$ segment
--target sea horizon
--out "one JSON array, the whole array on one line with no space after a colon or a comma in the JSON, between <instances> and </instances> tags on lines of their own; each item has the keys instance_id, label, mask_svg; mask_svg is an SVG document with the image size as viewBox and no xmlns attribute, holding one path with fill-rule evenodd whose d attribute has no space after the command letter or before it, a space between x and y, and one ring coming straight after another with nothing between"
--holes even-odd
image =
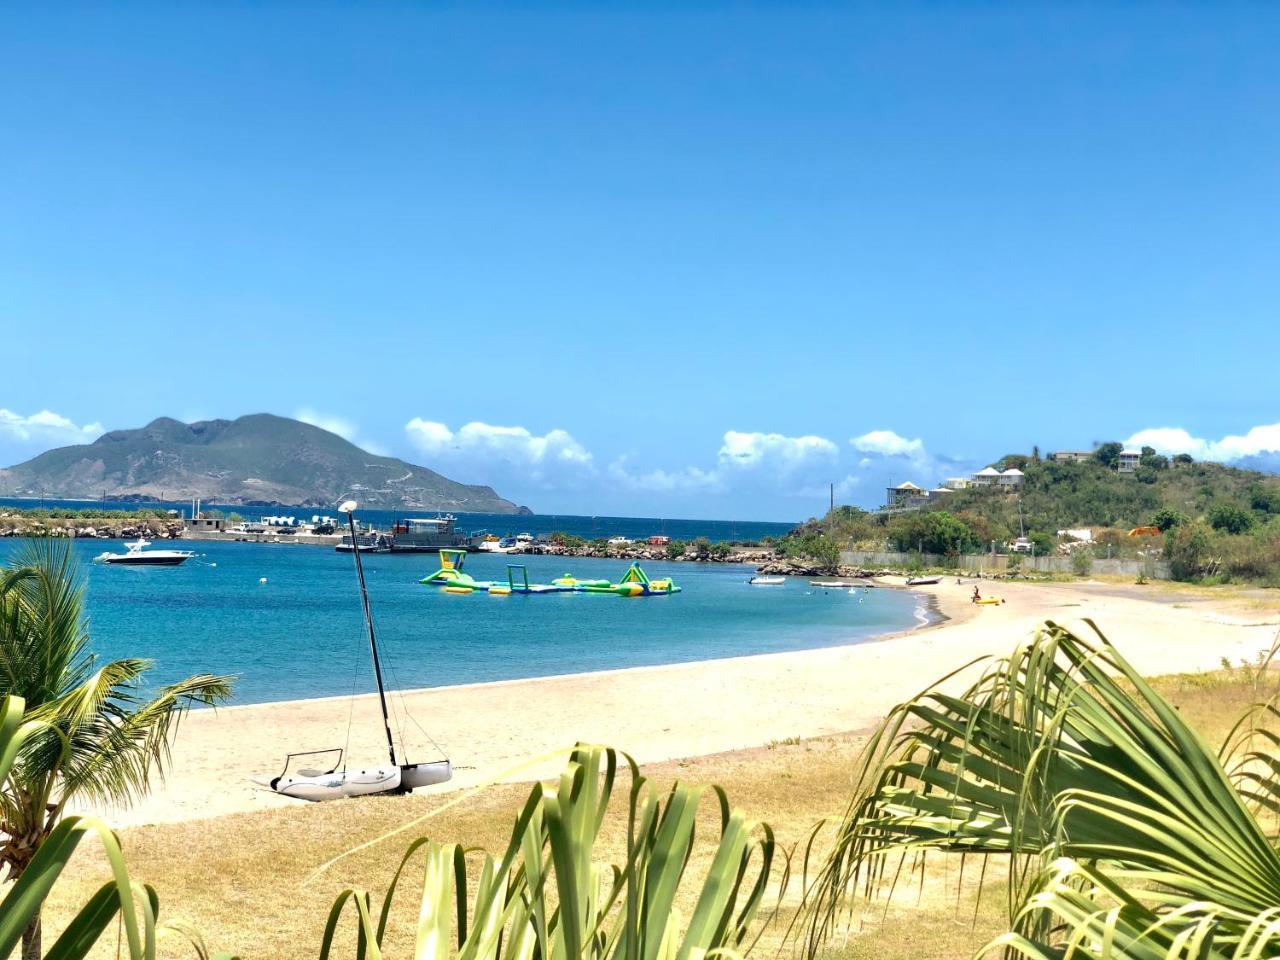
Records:
<instances>
[{"instance_id":1,"label":"sea horizon","mask_svg":"<svg viewBox=\"0 0 1280 960\"><path fill-rule=\"evenodd\" d=\"M446 509L397 507L393 508L359 508L357 516L367 525L385 529L400 518L452 514L459 519L458 528L467 533L489 532L498 535L529 533L537 536L560 532L591 539L623 535L635 540L664 534L675 540L690 540L705 536L711 542L736 540L758 541L766 537L782 537L801 522L660 517L557 514L497 514ZM0 497L0 506L28 508L35 503L46 509L85 509L85 505L98 504L106 511L133 511L141 509L176 510L185 517L190 515L192 501L153 500L141 501L104 498ZM226 514L235 513L247 520L258 520L266 516L293 515L304 521L315 515L337 516L336 507L323 508L298 505L244 505L201 502L201 511L218 510Z\"/></svg>"}]
</instances>

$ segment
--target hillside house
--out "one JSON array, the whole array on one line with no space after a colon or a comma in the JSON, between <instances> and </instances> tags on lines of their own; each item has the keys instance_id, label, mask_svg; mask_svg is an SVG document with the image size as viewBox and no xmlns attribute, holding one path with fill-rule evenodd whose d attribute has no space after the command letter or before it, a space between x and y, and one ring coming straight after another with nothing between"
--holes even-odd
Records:
<instances>
[{"instance_id":1,"label":"hillside house","mask_svg":"<svg viewBox=\"0 0 1280 960\"><path fill-rule=\"evenodd\" d=\"M1048 454L1047 459L1051 462L1059 463L1086 462L1093 459L1093 453L1090 451L1056 451Z\"/></svg>"},{"instance_id":2,"label":"hillside house","mask_svg":"<svg viewBox=\"0 0 1280 960\"><path fill-rule=\"evenodd\" d=\"M969 486L992 486L996 484L1001 473L989 465L971 476Z\"/></svg>"},{"instance_id":3,"label":"hillside house","mask_svg":"<svg viewBox=\"0 0 1280 960\"><path fill-rule=\"evenodd\" d=\"M916 508L927 502L928 496L927 492L910 481L907 481L894 487L887 487L885 506L889 508Z\"/></svg>"},{"instance_id":4,"label":"hillside house","mask_svg":"<svg viewBox=\"0 0 1280 960\"><path fill-rule=\"evenodd\" d=\"M1140 464L1141 454L1141 450L1125 449L1118 455L1117 466L1118 473L1131 473L1135 472Z\"/></svg>"},{"instance_id":5,"label":"hillside house","mask_svg":"<svg viewBox=\"0 0 1280 960\"><path fill-rule=\"evenodd\" d=\"M1016 468L1011 468L1001 472L996 479L997 486L1003 489L1012 489L1020 487L1025 479L1025 474L1020 470Z\"/></svg>"}]
</instances>

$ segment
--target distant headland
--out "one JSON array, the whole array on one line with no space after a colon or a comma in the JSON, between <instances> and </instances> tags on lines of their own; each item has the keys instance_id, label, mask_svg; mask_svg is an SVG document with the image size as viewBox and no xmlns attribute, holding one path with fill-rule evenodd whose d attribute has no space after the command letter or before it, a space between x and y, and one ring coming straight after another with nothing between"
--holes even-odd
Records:
<instances>
[{"instance_id":1,"label":"distant headland","mask_svg":"<svg viewBox=\"0 0 1280 960\"><path fill-rule=\"evenodd\" d=\"M107 432L92 443L56 448L0 472L0 496L40 496L46 491L59 497L124 499L139 501L199 498L232 505L275 504L326 507L347 495L370 507L407 508L503 514L528 514L532 511L502 497L489 486L458 483L427 468L395 458L374 455L330 431L297 420L268 414L254 414L231 420L220 419L187 423L161 416L142 428Z\"/></svg>"}]
</instances>

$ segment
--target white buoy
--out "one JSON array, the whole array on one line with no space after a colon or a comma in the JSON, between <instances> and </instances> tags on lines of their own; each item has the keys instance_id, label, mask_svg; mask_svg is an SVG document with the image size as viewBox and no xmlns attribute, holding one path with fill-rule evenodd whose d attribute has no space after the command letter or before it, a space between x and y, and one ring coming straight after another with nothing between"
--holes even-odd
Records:
<instances>
[{"instance_id":1,"label":"white buoy","mask_svg":"<svg viewBox=\"0 0 1280 960\"><path fill-rule=\"evenodd\" d=\"M216 561L208 565L212 568L215 568L217 565Z\"/></svg>"},{"instance_id":2,"label":"white buoy","mask_svg":"<svg viewBox=\"0 0 1280 960\"><path fill-rule=\"evenodd\" d=\"M264 584L268 582L266 577L261 577L260 576L259 581L260 584Z\"/></svg>"}]
</instances>

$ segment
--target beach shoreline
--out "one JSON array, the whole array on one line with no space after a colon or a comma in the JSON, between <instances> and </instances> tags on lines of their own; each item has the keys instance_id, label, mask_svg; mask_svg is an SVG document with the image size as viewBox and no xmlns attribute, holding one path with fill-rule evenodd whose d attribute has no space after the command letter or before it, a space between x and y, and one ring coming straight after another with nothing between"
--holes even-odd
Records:
<instances>
[{"instance_id":1,"label":"beach shoreline","mask_svg":"<svg viewBox=\"0 0 1280 960\"><path fill-rule=\"evenodd\" d=\"M1229 601L1211 596L1173 604L1115 584L981 582L984 593L1005 597L1004 605L979 608L970 602L972 581L906 588L926 599L946 619L844 645L524 679L509 679L408 691L392 699L393 714L414 762L436 758L435 741L456 765L455 780L432 790L440 793L500 780L527 780L554 775L574 742L601 742L623 749L643 763L722 753L780 741L867 730L889 710L947 672L982 658L1006 654L1040 622L1090 616L1142 673L1165 673L1213 669L1222 659L1250 659L1275 641L1275 609L1225 616ZM116 825L174 822L298 804L251 784L248 777L279 772L286 753L344 746L353 762L386 762L375 694L243 705L193 712L180 725L168 778L136 807L109 815ZM880 588L900 588L896 578L886 578Z\"/></svg>"}]
</instances>

